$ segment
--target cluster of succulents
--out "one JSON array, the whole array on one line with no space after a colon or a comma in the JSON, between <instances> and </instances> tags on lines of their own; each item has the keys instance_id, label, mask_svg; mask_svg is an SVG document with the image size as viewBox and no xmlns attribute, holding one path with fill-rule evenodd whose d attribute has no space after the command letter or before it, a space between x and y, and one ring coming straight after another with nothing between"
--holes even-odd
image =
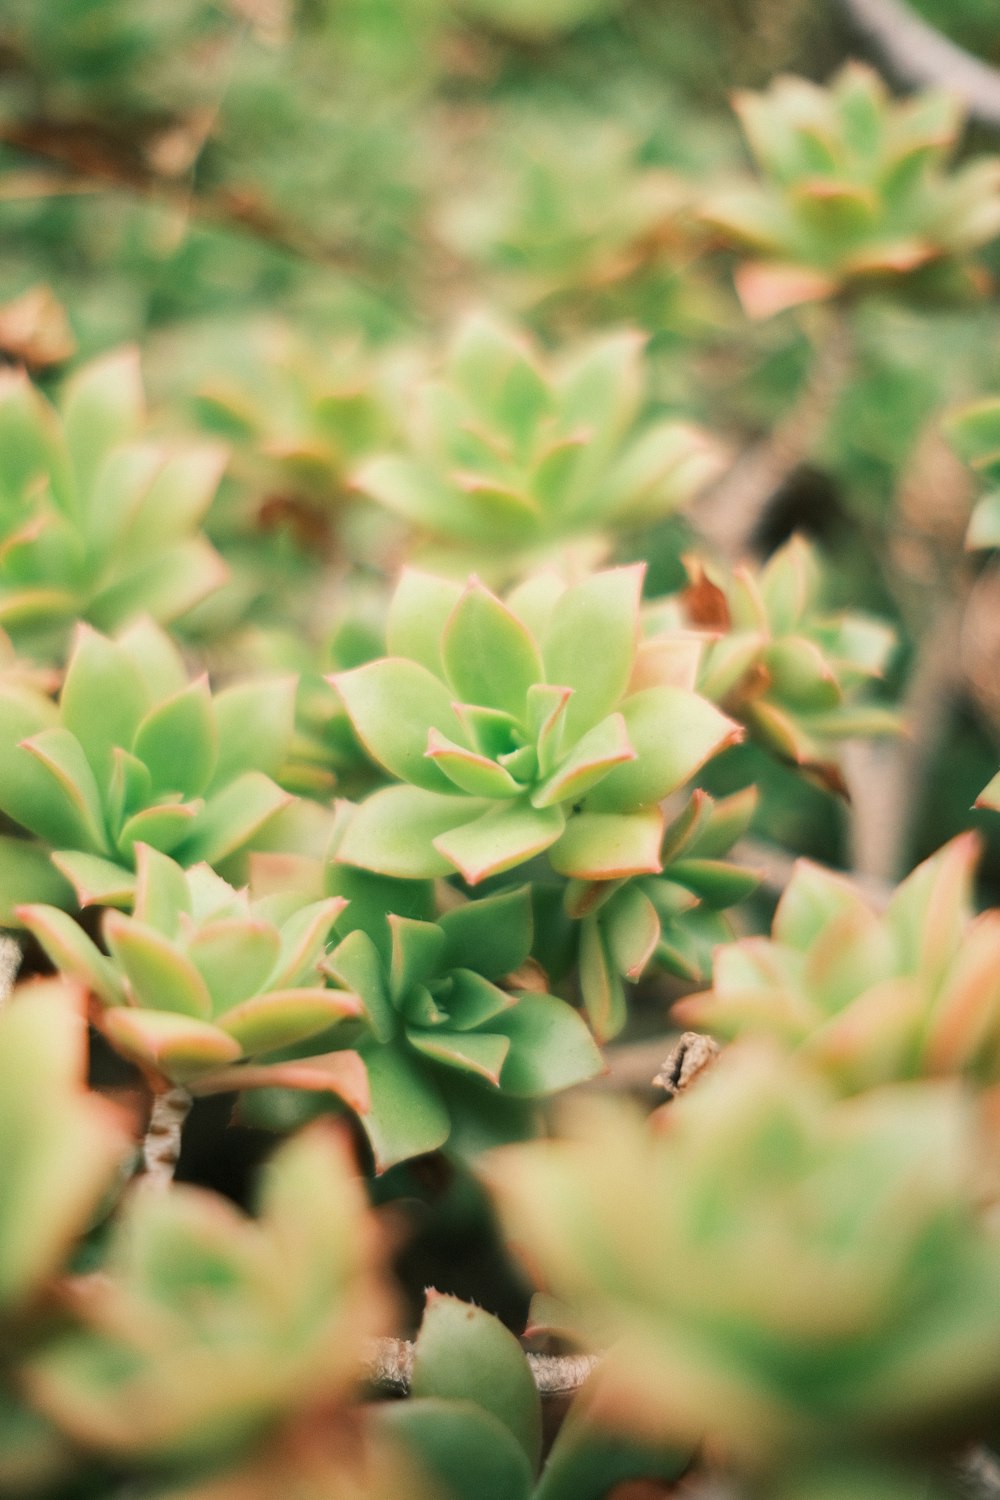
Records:
<instances>
[{"instance_id":1,"label":"cluster of succulents","mask_svg":"<svg viewBox=\"0 0 1000 1500\"><path fill-rule=\"evenodd\" d=\"M548 358L526 337L484 316L472 316L460 326L439 377L421 382L412 399L406 451L379 455L361 466L354 479L358 486L424 536L450 547L458 570L472 566L503 581L524 571L525 564L566 546L594 550L608 531L641 527L672 512L692 498L719 469L718 447L704 431L683 420L661 419L641 424L644 389L642 339L633 332L610 334L565 352L559 360Z\"/></svg>"},{"instance_id":2,"label":"cluster of succulents","mask_svg":"<svg viewBox=\"0 0 1000 1500\"><path fill-rule=\"evenodd\" d=\"M752 258L741 263L736 281L745 306L760 317L798 304L854 293L881 282L897 284L927 273L970 282L969 253L995 237L1000 229L1000 161L981 157L949 171L947 162L957 143L962 117L957 99L942 90L895 102L876 72L852 62L825 88L796 77L779 77L765 93L740 92L735 105L761 177L716 194L704 210L707 221Z\"/></svg>"},{"instance_id":3,"label":"cluster of succulents","mask_svg":"<svg viewBox=\"0 0 1000 1500\"><path fill-rule=\"evenodd\" d=\"M961 455L970 465L985 488L985 493L978 499L969 522L967 545L971 548L993 548L1000 544L1000 398L990 396L962 408L953 414L948 425L952 442Z\"/></svg>"}]
</instances>

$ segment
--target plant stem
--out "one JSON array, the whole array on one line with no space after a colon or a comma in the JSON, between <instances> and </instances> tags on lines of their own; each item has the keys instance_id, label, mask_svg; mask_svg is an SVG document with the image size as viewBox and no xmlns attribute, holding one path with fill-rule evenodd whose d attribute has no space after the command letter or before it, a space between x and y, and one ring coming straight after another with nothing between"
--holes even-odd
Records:
<instances>
[{"instance_id":1,"label":"plant stem","mask_svg":"<svg viewBox=\"0 0 1000 1500\"><path fill-rule=\"evenodd\" d=\"M183 1086L174 1086L154 1095L151 1112L142 1145L143 1174L141 1180L149 1190L165 1191L172 1181L180 1152L182 1130L192 1104L192 1095Z\"/></svg>"},{"instance_id":2,"label":"plant stem","mask_svg":"<svg viewBox=\"0 0 1000 1500\"><path fill-rule=\"evenodd\" d=\"M16 977L22 957L20 948L14 939L0 935L0 1009L7 1003L12 994Z\"/></svg>"}]
</instances>

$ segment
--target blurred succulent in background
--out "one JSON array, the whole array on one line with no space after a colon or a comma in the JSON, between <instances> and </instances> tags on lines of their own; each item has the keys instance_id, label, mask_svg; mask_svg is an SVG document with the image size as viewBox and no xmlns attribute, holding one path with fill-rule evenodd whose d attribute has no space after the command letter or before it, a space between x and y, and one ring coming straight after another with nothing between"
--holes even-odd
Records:
<instances>
[{"instance_id":1,"label":"blurred succulent in background","mask_svg":"<svg viewBox=\"0 0 1000 1500\"><path fill-rule=\"evenodd\" d=\"M509 890L458 906L431 921L431 893L406 892L411 913L423 899L426 918L393 914L393 884L347 870L342 888L353 895L342 925L352 928L324 962L323 969L361 1002L367 1033L355 1044L369 1071L370 1107L359 1117L371 1143L378 1170L445 1145L460 1150L530 1133L535 1112L524 1104L585 1080L601 1070L602 1059L582 1019L567 1003L538 990L536 976L518 975L531 951L533 928L529 887Z\"/></svg>"},{"instance_id":2,"label":"blurred succulent in background","mask_svg":"<svg viewBox=\"0 0 1000 1500\"><path fill-rule=\"evenodd\" d=\"M748 829L758 799L755 787L716 801L697 788L683 811L666 830L660 850L661 872L617 881L570 880L562 894L565 911L574 920L572 951L578 973L581 999L598 1041L607 1041L621 1030L627 1018L627 981L637 981L649 970L661 969L688 981L710 978L713 948L734 938L733 928L724 912L750 895L759 883L758 873L723 858ZM543 950L542 962L552 962Z\"/></svg>"},{"instance_id":3,"label":"blurred succulent in background","mask_svg":"<svg viewBox=\"0 0 1000 1500\"><path fill-rule=\"evenodd\" d=\"M78 630L57 706L32 691L4 685L0 708L0 811L39 842L4 838L1 867L9 885L0 892L2 907L37 898L28 877L38 864L38 850L51 850L58 870L72 883L79 904L131 904L136 843L146 843L185 864L226 862L292 799L272 779L287 757L292 732L295 679L238 682L213 696L204 677L191 681L177 647L148 619L111 640L83 625Z\"/></svg>"},{"instance_id":4,"label":"blurred succulent in background","mask_svg":"<svg viewBox=\"0 0 1000 1500\"><path fill-rule=\"evenodd\" d=\"M640 164L638 139L623 125L605 119L595 123L589 114L562 119L543 114L525 119L515 116L498 141L491 136L486 143L493 153L474 158L475 180L467 194L450 197L444 204L442 230L448 242L464 255L498 274L518 304L530 306L562 293L584 293L622 285L669 256L676 261L683 255L684 233L679 220L692 201L692 190L676 172Z\"/></svg>"},{"instance_id":5,"label":"blurred succulent in background","mask_svg":"<svg viewBox=\"0 0 1000 1500\"><path fill-rule=\"evenodd\" d=\"M22 371L0 371L0 622L18 642L58 655L72 621L82 617L102 629L114 630L143 613L165 622L175 620L219 584L225 573L224 563L198 529L219 482L226 458L222 447L150 438L136 351L127 350L99 358L76 373L66 385L55 410Z\"/></svg>"},{"instance_id":6,"label":"blurred succulent in background","mask_svg":"<svg viewBox=\"0 0 1000 1500\"><path fill-rule=\"evenodd\" d=\"M251 901L246 890L236 891L204 864L187 871L149 846L138 844L134 914L107 911L102 928L106 956L68 914L55 908L37 905L20 908L17 914L58 968L84 983L98 1003L100 1029L119 1051L159 1077L203 1091L216 1085L226 1090L282 1080L266 1069L241 1069L233 1065L324 1034L360 1010L358 998L326 986L323 964L334 924L346 904L341 898L302 902L292 893ZM356 1107L365 1106L363 1070L347 1054L326 1075L331 1092L345 1092Z\"/></svg>"},{"instance_id":7,"label":"blurred succulent in background","mask_svg":"<svg viewBox=\"0 0 1000 1500\"><path fill-rule=\"evenodd\" d=\"M87 1448L131 1462L197 1462L262 1448L278 1438L283 1423L338 1420L360 1379L367 1338L383 1331L389 1310L380 1277L373 1227L345 1145L332 1131L318 1125L280 1148L265 1168L257 1218L249 1219L224 1199L194 1187L178 1186L163 1194L133 1193L112 1232L99 1275L79 1278L73 1303L76 1324L32 1360L26 1383L35 1404Z\"/></svg>"},{"instance_id":8,"label":"blurred succulent in background","mask_svg":"<svg viewBox=\"0 0 1000 1500\"><path fill-rule=\"evenodd\" d=\"M643 337L631 331L611 335L548 359L524 337L480 315L461 325L440 377L417 386L411 409L408 452L380 456L364 464L355 476L357 486L432 541L449 544L455 569L479 568L486 576L506 579L523 570L526 562L570 545L593 551L607 550L606 531L636 528L669 514L690 500L718 470L721 458L714 442L700 429L673 419L640 423L644 401Z\"/></svg>"},{"instance_id":9,"label":"blurred succulent in background","mask_svg":"<svg viewBox=\"0 0 1000 1500\"><path fill-rule=\"evenodd\" d=\"M14 991L0 1014L0 1134L5 1146L0 1158L0 1482L6 1494L18 1494L51 1478L67 1456L64 1442L43 1418L24 1403L18 1367L37 1344L43 1325L36 1318L49 1282L64 1269L76 1242L88 1231L130 1145L111 1105L85 1090L86 1028L83 990L68 981L35 981Z\"/></svg>"},{"instance_id":10,"label":"blurred succulent in background","mask_svg":"<svg viewBox=\"0 0 1000 1500\"><path fill-rule=\"evenodd\" d=\"M838 791L843 786L830 749L839 739L899 733L900 719L886 707L863 698L863 689L881 677L895 643L894 633L883 621L858 613L825 614L820 607L822 576L816 552L798 535L775 554L757 574L745 566L736 567L728 578L717 577L696 560L689 563L690 586L679 598L649 612L649 628L654 631L672 623L706 631L709 636L697 679L698 690L746 725L753 738Z\"/></svg>"},{"instance_id":11,"label":"blurred succulent in background","mask_svg":"<svg viewBox=\"0 0 1000 1500\"><path fill-rule=\"evenodd\" d=\"M342 862L400 878L428 878L458 871L471 886L546 852L554 871L588 881L660 872L661 800L685 784L708 757L740 736L737 727L700 695L674 684L672 660L665 680L657 651L638 642L642 566L604 570L567 589L553 574L534 575L501 602L474 577L466 587L412 570L404 572L390 607L386 642L392 655L333 678L362 744L399 785L381 789L359 806L338 850Z\"/></svg>"},{"instance_id":12,"label":"blurred succulent in background","mask_svg":"<svg viewBox=\"0 0 1000 1500\"><path fill-rule=\"evenodd\" d=\"M953 445L981 479L987 491L975 506L969 524L966 545L971 549L1000 547L1000 397L992 396L973 403L953 413L947 425Z\"/></svg>"},{"instance_id":13,"label":"blurred succulent in background","mask_svg":"<svg viewBox=\"0 0 1000 1500\"><path fill-rule=\"evenodd\" d=\"M595 1111L571 1139L506 1148L490 1159L490 1173L509 1232L551 1292L576 1310L578 1327L596 1348L608 1348L598 1377L606 1420L667 1440L707 1444L741 1470L780 1476L791 1461L835 1455L843 1461L894 1451L932 1451L935 1440L956 1438L974 1410L991 1411L1000 1383L1000 1268L995 1237L977 1217L970 1166L975 1150L971 1112L954 1085L920 1084L835 1103L817 1076L764 1047L732 1048L693 1090L665 1108L661 1133L620 1107Z\"/></svg>"},{"instance_id":14,"label":"blurred succulent in background","mask_svg":"<svg viewBox=\"0 0 1000 1500\"><path fill-rule=\"evenodd\" d=\"M480 21L499 32L521 42L539 45L553 42L586 22L601 18L618 7L619 0L549 0L542 7L527 0L457 0L457 10L473 21Z\"/></svg>"},{"instance_id":15,"label":"blurred succulent in background","mask_svg":"<svg viewBox=\"0 0 1000 1500\"><path fill-rule=\"evenodd\" d=\"M979 847L974 835L964 833L923 863L898 887L884 913L878 914L847 878L800 860L778 906L770 938L749 938L716 951L713 990L678 1002L674 1015L723 1039L745 1035L768 1036L823 1072L841 1091L852 1092L890 1081L959 1073L980 1084L1000 1082L1000 911L974 914L973 875Z\"/></svg>"},{"instance_id":16,"label":"blurred succulent in background","mask_svg":"<svg viewBox=\"0 0 1000 1500\"><path fill-rule=\"evenodd\" d=\"M973 288L976 278L968 263L969 253L1000 234L1000 159L978 158L948 170L961 128L961 108L952 94L929 92L895 102L876 73L860 63L849 63L825 88L798 77L779 77L765 93L738 93L735 106L762 179L710 194L703 211L709 223L751 256L737 271L737 288L749 313L763 317L791 306L886 284L900 288L915 280L924 293Z\"/></svg>"}]
</instances>

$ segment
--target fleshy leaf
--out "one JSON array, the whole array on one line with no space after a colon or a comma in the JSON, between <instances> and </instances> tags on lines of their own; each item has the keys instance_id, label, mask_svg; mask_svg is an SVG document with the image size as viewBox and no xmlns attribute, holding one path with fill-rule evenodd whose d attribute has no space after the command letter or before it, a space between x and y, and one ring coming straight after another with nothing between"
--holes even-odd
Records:
<instances>
[{"instance_id":1,"label":"fleshy leaf","mask_svg":"<svg viewBox=\"0 0 1000 1500\"><path fill-rule=\"evenodd\" d=\"M657 806L623 813L587 811L574 815L569 821L563 834L550 850L549 858L553 868L562 874L586 880L606 880L623 878L630 875L657 873L660 869L660 846L663 829L663 815Z\"/></svg>"},{"instance_id":2,"label":"fleshy leaf","mask_svg":"<svg viewBox=\"0 0 1000 1500\"><path fill-rule=\"evenodd\" d=\"M638 636L638 610L644 572L642 565L604 571L567 590L556 602L542 642L546 681L575 690L566 708L566 733L571 742L617 707L630 678Z\"/></svg>"},{"instance_id":3,"label":"fleshy leaf","mask_svg":"<svg viewBox=\"0 0 1000 1500\"><path fill-rule=\"evenodd\" d=\"M399 1161L436 1150L447 1140L450 1129L448 1113L427 1071L406 1053L393 1048L363 1045L359 1050L368 1070L371 1104L368 1112L361 1120L375 1157L376 1171L380 1173Z\"/></svg>"},{"instance_id":4,"label":"fleshy leaf","mask_svg":"<svg viewBox=\"0 0 1000 1500\"><path fill-rule=\"evenodd\" d=\"M234 1061L242 1054L239 1044L218 1027L179 1013L117 1007L104 1012L102 1029L114 1046L126 1056L156 1069L175 1082L185 1083Z\"/></svg>"},{"instance_id":5,"label":"fleshy leaf","mask_svg":"<svg viewBox=\"0 0 1000 1500\"><path fill-rule=\"evenodd\" d=\"M453 864L435 848L435 839L480 816L485 805L481 800L460 796L445 796L416 787L394 786L376 792L356 808L338 849L337 860L392 877L421 880L449 874Z\"/></svg>"},{"instance_id":6,"label":"fleshy leaf","mask_svg":"<svg viewBox=\"0 0 1000 1500\"><path fill-rule=\"evenodd\" d=\"M679 688L657 687L640 692L627 700L622 711L627 735L636 755L630 762L616 767L587 796L588 809L604 811L624 811L658 802L689 780L710 756L743 736L741 728L702 697Z\"/></svg>"},{"instance_id":7,"label":"fleshy leaf","mask_svg":"<svg viewBox=\"0 0 1000 1500\"><path fill-rule=\"evenodd\" d=\"M409 1044L432 1062L480 1077L498 1087L501 1070L510 1048L510 1043L507 1037L480 1031L464 1032L433 1028L406 1027L406 1036Z\"/></svg>"},{"instance_id":8,"label":"fleshy leaf","mask_svg":"<svg viewBox=\"0 0 1000 1500\"><path fill-rule=\"evenodd\" d=\"M348 1017L358 1015L360 1007L356 997L340 990L317 988L271 991L245 1001L217 1017L218 1025L237 1041L247 1056L296 1044L320 1033Z\"/></svg>"},{"instance_id":9,"label":"fleshy leaf","mask_svg":"<svg viewBox=\"0 0 1000 1500\"><path fill-rule=\"evenodd\" d=\"M469 968L491 981L518 968L526 959L531 947L533 924L529 885L456 907L442 916L438 924L447 939L441 962L442 969Z\"/></svg>"},{"instance_id":10,"label":"fleshy leaf","mask_svg":"<svg viewBox=\"0 0 1000 1500\"><path fill-rule=\"evenodd\" d=\"M565 817L559 808L536 809L526 802L503 804L488 811L474 821L439 835L433 841L434 848L473 886L488 877L515 867L548 848L559 838L565 826Z\"/></svg>"},{"instance_id":11,"label":"fleshy leaf","mask_svg":"<svg viewBox=\"0 0 1000 1500\"><path fill-rule=\"evenodd\" d=\"M448 680L460 701L494 707L522 719L529 688L543 679L544 673L537 647L525 627L507 607L474 578L469 584L450 616L442 640L442 655Z\"/></svg>"},{"instance_id":12,"label":"fleshy leaf","mask_svg":"<svg viewBox=\"0 0 1000 1500\"><path fill-rule=\"evenodd\" d=\"M208 987L193 963L156 930L134 919L110 911L104 922L104 935L114 960L124 971L137 1005L161 1012L176 1012L188 1017L206 1019L212 1015L212 1000Z\"/></svg>"},{"instance_id":13,"label":"fleshy leaf","mask_svg":"<svg viewBox=\"0 0 1000 1500\"><path fill-rule=\"evenodd\" d=\"M590 1032L578 1013L563 1001L547 994L521 993L514 1007L491 1021L491 1030L510 1039L510 1051L501 1073L500 1086L503 1092L519 1097L541 1097L582 1082L602 1071L603 1060Z\"/></svg>"},{"instance_id":14,"label":"fleshy leaf","mask_svg":"<svg viewBox=\"0 0 1000 1500\"><path fill-rule=\"evenodd\" d=\"M449 740L462 742L462 728L452 706L452 696L442 682L416 662L401 658L384 658L329 679L340 694L357 735L374 759L398 778L426 790L447 793L452 784L426 754L429 730L436 729Z\"/></svg>"}]
</instances>

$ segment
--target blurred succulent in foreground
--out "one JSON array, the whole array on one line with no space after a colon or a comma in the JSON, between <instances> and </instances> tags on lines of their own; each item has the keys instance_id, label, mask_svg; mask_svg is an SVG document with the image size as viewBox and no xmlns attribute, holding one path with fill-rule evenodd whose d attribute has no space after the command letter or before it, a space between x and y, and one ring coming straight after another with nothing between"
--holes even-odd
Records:
<instances>
[{"instance_id":1,"label":"blurred succulent in foreground","mask_svg":"<svg viewBox=\"0 0 1000 1500\"><path fill-rule=\"evenodd\" d=\"M673 1012L687 1024L703 1028L722 1038L762 1034L795 1051L844 1091L852 1092L891 1081L960 1073L981 1084L1000 1082L1000 911L974 914L973 875L979 845L974 835L964 833L922 864L899 886L883 914L876 913L848 879L801 860L778 905L770 938L748 938L716 952L713 991L681 1001Z\"/></svg>"},{"instance_id":2,"label":"blurred succulent in foreground","mask_svg":"<svg viewBox=\"0 0 1000 1500\"><path fill-rule=\"evenodd\" d=\"M765 93L739 93L735 103L749 146L764 179L712 194L703 212L710 223L755 257L739 267L736 286L749 313L762 317L792 306L887 282L898 287L915 278L926 290L970 288L975 280L968 266L968 254L1000 233L1000 160L978 157L949 172L947 166L962 127L960 105L952 94L928 92L897 103L876 74L862 64L850 63L825 88L798 77L779 77Z\"/></svg>"},{"instance_id":3,"label":"blurred succulent in foreground","mask_svg":"<svg viewBox=\"0 0 1000 1500\"><path fill-rule=\"evenodd\" d=\"M680 239L678 218L691 199L691 188L673 172L640 164L637 139L617 123L572 117L556 125L546 115L513 120L492 160L475 162L475 182L468 196L447 202L444 231L450 244L499 273L520 301L530 304L564 292L585 292L619 284L646 270Z\"/></svg>"},{"instance_id":4,"label":"blurred succulent in foreground","mask_svg":"<svg viewBox=\"0 0 1000 1500\"><path fill-rule=\"evenodd\" d=\"M948 425L953 444L959 453L981 477L987 491L975 506L969 524L966 545L971 549L1000 547L1000 397L994 396L981 400L953 413Z\"/></svg>"},{"instance_id":5,"label":"blurred succulent in foreground","mask_svg":"<svg viewBox=\"0 0 1000 1500\"><path fill-rule=\"evenodd\" d=\"M529 957L532 941L532 911L528 887L489 896L447 911L436 921L392 914L389 883L346 870L346 891L369 890L365 913L324 962L323 969L361 1001L368 1034L356 1043L369 1073L370 1107L359 1117L372 1145L378 1170L445 1145L465 1149L530 1132L533 1112L524 1102L547 1096L599 1073L602 1059L582 1019L564 1000L520 986L517 972ZM352 926L350 906L344 922Z\"/></svg>"},{"instance_id":6,"label":"blurred succulent in foreground","mask_svg":"<svg viewBox=\"0 0 1000 1500\"><path fill-rule=\"evenodd\" d=\"M427 381L416 391L409 431L410 452L377 457L363 466L355 477L358 487L425 535L458 548L460 561L505 578L522 568L525 558L567 543L599 543L604 531L640 526L670 513L688 501L719 468L718 450L705 433L684 422L664 420L638 426L643 402L642 337L634 332L609 335L558 360L545 358L527 339L479 316L461 326L440 379Z\"/></svg>"},{"instance_id":7,"label":"blurred succulent in foreground","mask_svg":"<svg viewBox=\"0 0 1000 1500\"><path fill-rule=\"evenodd\" d=\"M711 754L740 736L736 725L698 694L662 679L659 656L638 642L641 566L603 571L568 589L552 574L535 575L510 594L506 605L473 577L466 587L414 571L405 571L390 606L387 640L392 655L333 678L358 736L376 761L405 785L385 787L359 806L339 848L340 861L401 878L429 878L457 871L472 885L545 852L556 872L591 881L659 872L663 798L683 785Z\"/></svg>"},{"instance_id":8,"label":"blurred succulent in foreground","mask_svg":"<svg viewBox=\"0 0 1000 1500\"><path fill-rule=\"evenodd\" d=\"M0 870L11 885L0 893L4 908L34 896L30 878L40 849L52 850L54 863L72 884L80 904L130 905L134 883L135 846L144 842L189 866L202 861L214 865L241 851L266 822L292 799L272 779L286 758L291 738L295 679L257 680L228 687L213 696L204 677L190 682L182 659L170 639L149 621L140 621L114 640L81 626L68 664L58 707L31 691L0 687L0 810L41 843L6 838Z\"/></svg>"},{"instance_id":9,"label":"blurred succulent in foreground","mask_svg":"<svg viewBox=\"0 0 1000 1500\"><path fill-rule=\"evenodd\" d=\"M843 1460L898 1443L904 1452L961 1435L976 1409L991 1410L1000 1386L1000 1264L995 1240L976 1215L970 1165L975 1151L971 1115L956 1085L926 1084L884 1090L836 1103L816 1076L766 1048L736 1046L683 1098L665 1107L662 1132L620 1109L596 1110L572 1139L506 1148L491 1159L490 1172L510 1234L554 1293L577 1312L578 1325L593 1347L610 1347L598 1375L607 1414L626 1427L684 1442L704 1442L742 1467L780 1475L790 1459L835 1453Z\"/></svg>"},{"instance_id":10,"label":"blurred succulent in foreground","mask_svg":"<svg viewBox=\"0 0 1000 1500\"><path fill-rule=\"evenodd\" d=\"M373 1229L344 1143L319 1125L281 1147L265 1168L257 1218L251 1221L225 1200L194 1187L176 1186L165 1194L133 1193L112 1233L99 1275L79 1278L73 1303L77 1324L32 1360L25 1382L34 1402L76 1440L101 1453L136 1461L205 1460L266 1443L277 1427L312 1414L331 1422L360 1379L366 1339L384 1330L388 1309L377 1267Z\"/></svg>"},{"instance_id":11,"label":"blurred succulent in foreground","mask_svg":"<svg viewBox=\"0 0 1000 1500\"><path fill-rule=\"evenodd\" d=\"M225 570L221 559L197 530L220 480L226 457L221 447L150 439L137 355L126 350L92 362L70 378L55 410L21 371L0 372L0 623L16 638L56 652L70 624L79 617L112 631L143 613L165 622L179 617L221 582Z\"/></svg>"},{"instance_id":12,"label":"blurred succulent in foreground","mask_svg":"<svg viewBox=\"0 0 1000 1500\"><path fill-rule=\"evenodd\" d=\"M130 1144L110 1105L85 1090L86 1030L83 992L72 983L40 980L15 990L0 1014L0 1160L0 1484L7 1495L49 1478L64 1459L64 1443L39 1415L26 1406L19 1391L18 1366L35 1344L30 1320L47 1285L63 1268L74 1245L87 1231Z\"/></svg>"},{"instance_id":13,"label":"blurred succulent in foreground","mask_svg":"<svg viewBox=\"0 0 1000 1500\"><path fill-rule=\"evenodd\" d=\"M266 1069L241 1069L232 1065L320 1035L360 1009L356 997L327 987L322 966L333 925L346 904L341 897L302 903L291 893L251 902L246 891L236 891L204 864L187 871L150 847L140 844L136 852L138 872L133 916L107 911L102 931L109 955L104 955L69 915L50 906L21 907L17 914L59 968L85 983L100 1005L100 1028L119 1051L173 1083L236 1090L245 1072L247 1084L279 1082L285 1075ZM350 1089L351 1053L341 1059L343 1077L334 1068L329 1075L330 1090L346 1092L355 1107L365 1105L361 1066Z\"/></svg>"},{"instance_id":14,"label":"blurred succulent in foreground","mask_svg":"<svg viewBox=\"0 0 1000 1500\"><path fill-rule=\"evenodd\" d=\"M649 612L650 629L674 623L719 634L708 641L697 680L698 690L746 725L752 736L775 754L807 770L835 790L843 789L840 773L830 758L831 744L848 738L898 733L899 716L861 696L863 688L881 676L894 644L893 631L881 621L858 613L824 614L819 607L821 573L816 553L797 535L769 560L758 574L741 565L721 583L697 561L689 563L691 585L679 598Z\"/></svg>"},{"instance_id":15,"label":"blurred succulent in foreground","mask_svg":"<svg viewBox=\"0 0 1000 1500\"><path fill-rule=\"evenodd\" d=\"M578 935L573 948L583 1005L599 1042L617 1035L627 1019L626 981L636 981L650 968L659 968L688 981L709 978L714 947L732 940L733 930L724 913L752 893L760 881L757 873L723 858L746 832L757 802L756 788L749 788L717 802L697 788L682 812L667 829L660 850L662 871L618 881L570 880L563 893L563 903Z\"/></svg>"}]
</instances>

